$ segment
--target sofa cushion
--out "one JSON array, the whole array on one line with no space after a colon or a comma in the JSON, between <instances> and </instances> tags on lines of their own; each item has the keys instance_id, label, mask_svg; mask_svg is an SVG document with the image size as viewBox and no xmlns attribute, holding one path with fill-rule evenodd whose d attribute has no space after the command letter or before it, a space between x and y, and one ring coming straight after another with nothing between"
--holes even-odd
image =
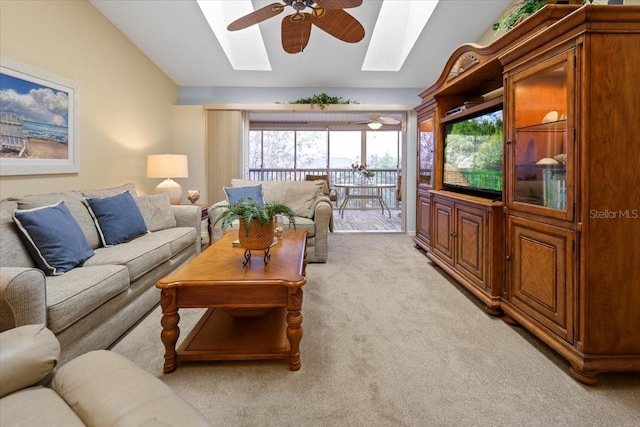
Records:
<instances>
[{"instance_id":1,"label":"sofa cushion","mask_svg":"<svg viewBox=\"0 0 640 427\"><path fill-rule=\"evenodd\" d=\"M57 334L129 287L129 274L127 268L121 265L105 265L101 266L75 268L64 275L49 278L46 283L47 301L47 327Z\"/></svg>"},{"instance_id":2,"label":"sofa cushion","mask_svg":"<svg viewBox=\"0 0 640 427\"><path fill-rule=\"evenodd\" d=\"M176 219L171 206L168 193L160 193L158 194L138 196L134 197L136 203L144 219L147 229L152 232L165 229L176 227Z\"/></svg>"},{"instance_id":3,"label":"sofa cushion","mask_svg":"<svg viewBox=\"0 0 640 427\"><path fill-rule=\"evenodd\" d=\"M158 244L162 244L169 241L171 258L193 245L194 242L198 236L198 231L191 227L176 227L169 229L161 230L142 237L149 242L154 241Z\"/></svg>"},{"instance_id":4,"label":"sofa cushion","mask_svg":"<svg viewBox=\"0 0 640 427\"><path fill-rule=\"evenodd\" d=\"M251 185L261 184L263 189L263 197L265 203L274 201L278 201L287 205L293 210L296 216L305 217L311 217L311 207L315 199L322 191L323 181L250 181L238 179L232 179L231 183L233 187L245 187Z\"/></svg>"},{"instance_id":5,"label":"sofa cushion","mask_svg":"<svg viewBox=\"0 0 640 427\"><path fill-rule=\"evenodd\" d=\"M225 193L229 204L233 204L241 201L250 198L256 202L260 206L264 206L264 201L263 196L262 185L254 185L256 186L236 187L222 187Z\"/></svg>"},{"instance_id":6,"label":"sofa cushion","mask_svg":"<svg viewBox=\"0 0 640 427\"><path fill-rule=\"evenodd\" d=\"M114 265L121 265L126 266L129 272L130 282L134 281L149 271L171 258L171 244L169 239L165 238L158 238L158 232L154 233L148 233L136 239L121 245L99 248L95 250L95 255L85 263L85 266Z\"/></svg>"},{"instance_id":7,"label":"sofa cushion","mask_svg":"<svg viewBox=\"0 0 640 427\"><path fill-rule=\"evenodd\" d=\"M63 201L54 205L25 210L16 210L13 215L24 242L39 268L43 270L47 275L57 275L68 271L91 257L94 253L80 227Z\"/></svg>"},{"instance_id":8,"label":"sofa cushion","mask_svg":"<svg viewBox=\"0 0 640 427\"><path fill-rule=\"evenodd\" d=\"M117 245L131 240L143 234L147 233L147 228L143 217L132 195L127 190L121 194L100 199L98 198L85 198L88 204L92 215L95 220L103 245L108 246Z\"/></svg>"},{"instance_id":9,"label":"sofa cushion","mask_svg":"<svg viewBox=\"0 0 640 427\"><path fill-rule=\"evenodd\" d=\"M16 224L13 218L13 212L17 209L18 205L16 201L4 200L0 201L0 267L16 267L31 268L36 267L35 262L29 253L21 238Z\"/></svg>"},{"instance_id":10,"label":"sofa cushion","mask_svg":"<svg viewBox=\"0 0 640 427\"><path fill-rule=\"evenodd\" d=\"M5 426L20 426L39 427L62 426L67 427L86 426L61 397L54 391L48 388L41 386L34 387L23 389L0 399L0 425Z\"/></svg>"},{"instance_id":11,"label":"sofa cushion","mask_svg":"<svg viewBox=\"0 0 640 427\"><path fill-rule=\"evenodd\" d=\"M62 201L64 201L69 210L78 223L91 247L94 249L101 246L103 246L93 219L84 201L82 193L75 191L67 191L69 192L54 193L39 195L26 196L16 199L19 209L23 210L52 205Z\"/></svg>"},{"instance_id":12,"label":"sofa cushion","mask_svg":"<svg viewBox=\"0 0 640 427\"><path fill-rule=\"evenodd\" d=\"M307 238L311 238L315 236L315 220L305 217L296 217L295 220L295 230L303 231L307 231ZM289 222L287 218L283 216L282 221L284 231L289 229L293 230L294 228L289 226Z\"/></svg>"}]
</instances>

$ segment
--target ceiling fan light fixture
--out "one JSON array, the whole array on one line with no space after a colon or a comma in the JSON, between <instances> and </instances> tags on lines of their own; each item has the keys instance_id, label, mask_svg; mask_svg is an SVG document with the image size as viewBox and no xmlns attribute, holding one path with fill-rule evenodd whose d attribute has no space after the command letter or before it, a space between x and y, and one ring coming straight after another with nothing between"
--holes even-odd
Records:
<instances>
[{"instance_id":1,"label":"ceiling fan light fixture","mask_svg":"<svg viewBox=\"0 0 640 427\"><path fill-rule=\"evenodd\" d=\"M371 122L367 124L368 127L373 130L377 130L381 128L382 127L382 123L378 122Z\"/></svg>"}]
</instances>

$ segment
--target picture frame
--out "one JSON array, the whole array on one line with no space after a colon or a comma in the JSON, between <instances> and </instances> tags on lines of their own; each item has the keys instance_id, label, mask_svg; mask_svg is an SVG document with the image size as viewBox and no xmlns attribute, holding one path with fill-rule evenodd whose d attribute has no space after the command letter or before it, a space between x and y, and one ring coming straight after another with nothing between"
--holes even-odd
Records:
<instances>
[{"instance_id":1,"label":"picture frame","mask_svg":"<svg viewBox=\"0 0 640 427\"><path fill-rule=\"evenodd\" d=\"M46 72L5 57L0 58L0 176L78 173L80 169L79 94L79 85L69 79Z\"/></svg>"}]
</instances>

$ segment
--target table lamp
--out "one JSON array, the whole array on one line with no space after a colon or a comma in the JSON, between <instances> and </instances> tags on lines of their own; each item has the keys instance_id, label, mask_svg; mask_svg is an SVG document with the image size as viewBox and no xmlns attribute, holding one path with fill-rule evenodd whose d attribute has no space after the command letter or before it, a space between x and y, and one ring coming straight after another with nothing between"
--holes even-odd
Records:
<instances>
[{"instance_id":1,"label":"table lamp","mask_svg":"<svg viewBox=\"0 0 640 427\"><path fill-rule=\"evenodd\" d=\"M182 197L182 187L171 178L188 178L188 163L186 155L170 154L157 154L155 155L148 155L147 160L147 178L167 178L156 187L156 193L160 193L165 192L169 194L170 204L175 205L180 204Z\"/></svg>"}]
</instances>

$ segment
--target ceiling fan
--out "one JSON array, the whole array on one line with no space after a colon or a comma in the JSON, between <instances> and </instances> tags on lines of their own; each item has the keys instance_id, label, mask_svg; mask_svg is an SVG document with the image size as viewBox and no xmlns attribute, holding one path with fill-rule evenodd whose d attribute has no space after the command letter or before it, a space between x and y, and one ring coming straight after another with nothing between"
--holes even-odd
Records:
<instances>
[{"instance_id":1,"label":"ceiling fan","mask_svg":"<svg viewBox=\"0 0 640 427\"><path fill-rule=\"evenodd\" d=\"M380 129L384 125L397 125L401 123L401 121L395 118L387 116L382 116L379 114L371 114L370 118L369 120L353 122L350 124L366 124L370 128L374 130Z\"/></svg>"},{"instance_id":2,"label":"ceiling fan","mask_svg":"<svg viewBox=\"0 0 640 427\"><path fill-rule=\"evenodd\" d=\"M302 52L306 46L309 40L312 24L340 40L351 43L356 43L363 39L365 34L364 28L359 21L342 9L358 7L362 4L362 0L282 0L285 4L273 3L248 14L229 24L227 28L230 31L236 31L249 27L279 14L289 5L296 11L292 14L288 15L282 20L281 33L282 46L287 53L294 54Z\"/></svg>"}]
</instances>

